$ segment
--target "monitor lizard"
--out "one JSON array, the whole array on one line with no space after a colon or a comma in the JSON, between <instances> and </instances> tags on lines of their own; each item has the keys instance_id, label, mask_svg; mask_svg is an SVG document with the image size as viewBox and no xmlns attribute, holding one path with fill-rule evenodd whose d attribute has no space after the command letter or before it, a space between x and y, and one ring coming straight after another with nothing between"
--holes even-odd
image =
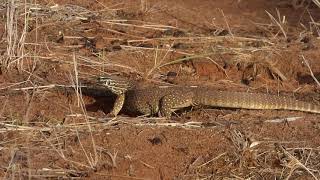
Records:
<instances>
[{"instance_id":1,"label":"monitor lizard","mask_svg":"<svg viewBox=\"0 0 320 180\"><path fill-rule=\"evenodd\" d=\"M123 78L109 76L111 77L98 77L98 84L103 86L117 96L115 103L112 110L109 114L111 116L117 116L121 109L124 108L128 111L150 116L156 115L170 118L173 112L186 107L202 105L202 106L232 108L255 109L278 109L300 111L315 113L320 113L320 106L310 103L302 101L289 97L272 95L260 93L237 92L219 91L209 87L195 86L197 87L181 86L158 86L142 88L136 87L134 83Z\"/></svg>"}]
</instances>

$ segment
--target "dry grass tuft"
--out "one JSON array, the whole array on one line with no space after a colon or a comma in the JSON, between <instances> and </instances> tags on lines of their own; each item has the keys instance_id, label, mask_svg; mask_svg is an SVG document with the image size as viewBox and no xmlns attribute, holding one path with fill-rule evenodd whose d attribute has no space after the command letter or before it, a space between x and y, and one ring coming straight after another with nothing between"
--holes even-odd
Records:
<instances>
[{"instance_id":1,"label":"dry grass tuft","mask_svg":"<svg viewBox=\"0 0 320 180\"><path fill-rule=\"evenodd\" d=\"M121 134L116 144L108 142L114 140L106 138L112 133L130 127L136 131L129 135L139 137L145 129L181 131L188 132L197 130L223 133L227 127L218 123L191 121L169 121L163 118L129 117L119 117L115 119L105 118L98 115L94 117L87 110L86 101L81 92L81 79L117 72L123 72L130 76L136 75L150 79L184 63L204 60L215 65L219 71L223 72L229 83L233 81L224 66L229 64L240 68L241 71L253 68L253 77L259 76L260 71L268 71L274 79L287 80L288 78L275 61L288 45L286 41L290 36L286 17L281 15L278 9L276 15L266 12L272 23L267 25L256 23L262 30L263 35L250 37L241 35L222 10L218 10L222 16L223 26L214 26L215 32L196 33L177 26L138 20L130 16L155 13L158 9L150 6L150 1L141 0L138 14L125 14L121 9L108 7L99 2L103 8L95 11L76 5L50 5L20 0L0 1L0 11L5 11L6 18L4 40L6 51L0 60L1 74L5 70L9 75L0 88L0 112L1 154L9 156L1 158L2 176L8 178L82 178L101 169L112 172L118 168L122 168L124 159L129 165L127 172L131 171L131 164L134 160L133 153L120 148L117 143L122 143ZM171 148L175 153L187 156L185 164L190 163L181 177L214 178L232 178L245 179L266 177L287 179L297 177L302 174L309 175L315 179L319 178L319 148L300 147L300 142L280 142L264 138L255 138L244 131L227 130L227 138L229 145L227 151L216 154L209 152L199 155L186 148ZM74 88L74 98L71 102L54 93L48 93L62 88ZM316 32L320 36L319 23L310 15L310 26L306 33ZM156 171L160 171L157 164L138 159L139 164ZM269 119L265 122L286 122L296 121L300 117ZM144 179L134 176L107 174L101 173L100 176L137 179ZM303 59L315 81L320 85L308 62L303 55ZM101 31L108 35L104 37L97 36ZM19 71L17 76L11 76L15 71ZM122 57L131 57L124 62ZM320 7L318 0L312 1ZM62 81L51 83L51 79ZM281 144L274 146L275 142Z\"/></svg>"}]
</instances>

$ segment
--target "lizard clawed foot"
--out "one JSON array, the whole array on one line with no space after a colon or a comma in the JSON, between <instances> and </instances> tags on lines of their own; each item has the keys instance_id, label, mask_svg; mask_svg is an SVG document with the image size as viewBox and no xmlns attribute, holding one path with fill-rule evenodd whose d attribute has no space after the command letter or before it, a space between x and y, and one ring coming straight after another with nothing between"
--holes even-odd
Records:
<instances>
[{"instance_id":1,"label":"lizard clawed foot","mask_svg":"<svg viewBox=\"0 0 320 180\"><path fill-rule=\"evenodd\" d=\"M117 117L118 116L113 113L109 113L105 116L108 118L113 118L109 121L112 121L116 119Z\"/></svg>"}]
</instances>

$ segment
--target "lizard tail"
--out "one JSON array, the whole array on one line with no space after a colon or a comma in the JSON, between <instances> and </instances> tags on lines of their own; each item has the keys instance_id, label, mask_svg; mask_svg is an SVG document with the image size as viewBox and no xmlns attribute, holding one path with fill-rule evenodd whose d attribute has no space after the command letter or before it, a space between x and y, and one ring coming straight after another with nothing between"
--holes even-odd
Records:
<instances>
[{"instance_id":1,"label":"lizard tail","mask_svg":"<svg viewBox=\"0 0 320 180\"><path fill-rule=\"evenodd\" d=\"M196 103L207 106L223 107L230 108L256 109L279 109L288 110L301 111L315 113L320 113L320 106L311 103L300 101L290 97L272 95L255 93L237 92L215 91L216 92L209 91L201 92L201 95L197 96L198 98L196 101Z\"/></svg>"}]
</instances>

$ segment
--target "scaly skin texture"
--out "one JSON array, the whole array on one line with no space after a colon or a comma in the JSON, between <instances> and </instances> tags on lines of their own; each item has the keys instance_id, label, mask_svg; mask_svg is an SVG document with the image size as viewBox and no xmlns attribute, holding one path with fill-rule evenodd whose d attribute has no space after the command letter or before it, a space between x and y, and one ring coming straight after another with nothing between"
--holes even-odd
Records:
<instances>
[{"instance_id":1,"label":"scaly skin texture","mask_svg":"<svg viewBox=\"0 0 320 180\"><path fill-rule=\"evenodd\" d=\"M250 109L278 109L302 111L316 113L320 113L320 106L305 102L296 100L288 97L254 93L238 92L217 91L210 88L202 87L169 87L165 88L153 87L154 88L138 89L134 89L126 91L126 97L124 105L124 108L129 111L136 112L147 115L154 115L160 113L161 116L170 117L173 112L182 108L199 105L213 107L237 108Z\"/></svg>"},{"instance_id":2,"label":"scaly skin texture","mask_svg":"<svg viewBox=\"0 0 320 180\"><path fill-rule=\"evenodd\" d=\"M128 111L135 113L146 115L156 115L170 117L174 111L187 107L202 105L200 106L233 108L254 109L277 109L301 111L315 113L320 113L320 106L297 100L293 98L282 96L277 96L265 94L255 93L238 92L218 91L208 87L193 87L177 86L167 87L155 86L157 87L137 88L128 88L119 92L113 92L118 95L118 98L113 109L112 115L116 116L121 109L124 108ZM106 80L100 80L100 84L109 89L110 81L106 85ZM112 83L112 87L116 86L117 83Z\"/></svg>"}]
</instances>

